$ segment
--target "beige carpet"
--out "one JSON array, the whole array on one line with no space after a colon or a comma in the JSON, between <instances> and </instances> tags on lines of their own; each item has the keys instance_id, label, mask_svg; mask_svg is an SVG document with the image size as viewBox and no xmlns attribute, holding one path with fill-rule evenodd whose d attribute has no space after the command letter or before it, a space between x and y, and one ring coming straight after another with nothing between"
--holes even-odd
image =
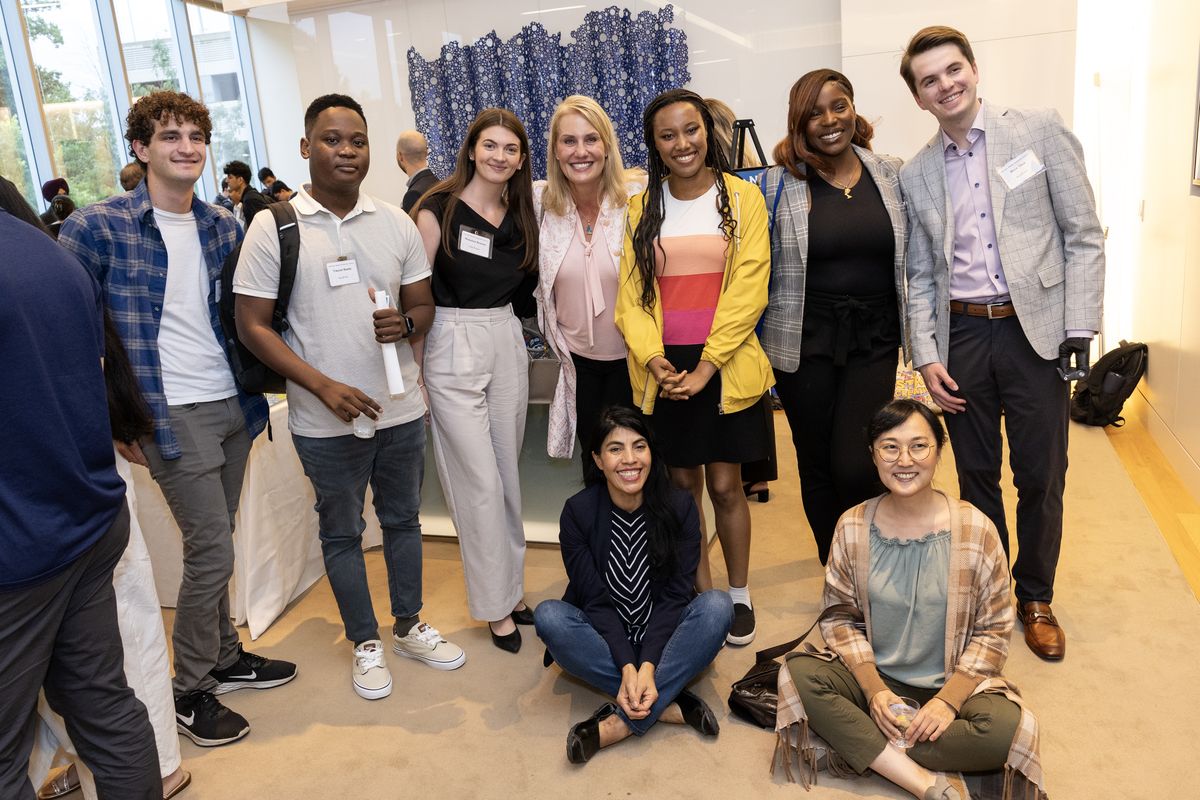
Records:
<instances>
[{"instance_id":1,"label":"beige carpet","mask_svg":"<svg viewBox=\"0 0 1200 800\"><path fill-rule=\"evenodd\" d=\"M497 650L467 613L457 546L435 541L425 546L425 618L467 650L467 664L448 674L393 656L390 661L397 690L387 699L368 703L353 694L348 676L350 655L328 585L323 579L252 647L258 652L299 662L300 676L288 686L264 692L242 691L222 698L252 722L249 738L229 746L204 750L183 739L184 766L194 774L188 800L244 798L570 798L685 797L689 798L806 797L804 789L767 774L773 735L728 718L725 700L730 683L753 663L753 649L786 640L808 625L818 610L822 575L800 505L793 453L783 415L777 416L781 475L766 505L751 503L754 528L751 586L758 616L758 640L749 648L723 651L695 687L717 712L723 726L719 739L707 740L685 727L659 725L643 739L621 743L580 768L565 762L564 745L567 728L593 711L604 698L541 663L542 647L528 628L523 650L516 656ZM1200 609L1102 430L1075 426L1072 437L1065 538L1055 609L1069 635L1067 660L1059 664L1042 663L1027 650L1017 629L1006 674L1020 686L1042 721L1042 753L1052 799L1196 797L1194 720L1200 713ZM561 594L565 581L557 548L537 548L528 552L527 599L532 603ZM822 774L812 796L886 798L908 797L877 777L838 782ZM366 556L379 619L388 620L384 567L378 552ZM718 547L714 547L714 576L720 586L725 580ZM946 459L939 480L954 485L952 464Z\"/></svg>"}]
</instances>

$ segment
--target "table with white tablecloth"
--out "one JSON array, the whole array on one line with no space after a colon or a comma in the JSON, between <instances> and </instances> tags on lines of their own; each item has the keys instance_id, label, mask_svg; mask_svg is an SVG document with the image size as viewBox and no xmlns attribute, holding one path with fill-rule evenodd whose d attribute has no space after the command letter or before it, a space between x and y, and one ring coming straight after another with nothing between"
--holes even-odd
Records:
<instances>
[{"instance_id":1,"label":"table with white tablecloth","mask_svg":"<svg viewBox=\"0 0 1200 800\"><path fill-rule=\"evenodd\" d=\"M247 624L251 638L260 636L294 599L324 575L313 490L298 461L287 425L287 402L273 404L270 412L272 439L264 433L255 440L249 457L235 527L235 569L231 589L231 612L238 624ZM547 406L531 403L520 464L527 541L557 542L558 520L564 500L581 487L578 460L551 459L545 454ZM181 535L155 482L144 468L133 469L140 522L152 560L160 603L174 607L182 574ZM427 446L421 513L424 535L455 536L433 462L432 447ZM365 518L364 549L381 545L381 531L373 511L368 488Z\"/></svg>"}]
</instances>

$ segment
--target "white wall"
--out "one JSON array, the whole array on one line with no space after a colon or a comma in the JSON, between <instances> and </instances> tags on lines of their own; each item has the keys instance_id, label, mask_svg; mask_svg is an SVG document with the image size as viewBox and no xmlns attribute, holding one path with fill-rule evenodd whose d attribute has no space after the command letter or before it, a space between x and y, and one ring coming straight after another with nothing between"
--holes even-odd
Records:
<instances>
[{"instance_id":1,"label":"white wall","mask_svg":"<svg viewBox=\"0 0 1200 800\"><path fill-rule=\"evenodd\" d=\"M303 112L305 107L301 92L290 21L285 12L267 16L248 16L247 23L267 150L265 164L270 166L277 176L295 190L308 181L308 163L299 155L299 141L303 134Z\"/></svg>"},{"instance_id":2,"label":"white wall","mask_svg":"<svg viewBox=\"0 0 1200 800\"><path fill-rule=\"evenodd\" d=\"M901 53L912 35L927 25L946 24L963 31L971 42L980 72L980 97L1006 106L1056 107L1070 126L1073 117L1075 8L1074 0L979 0L973 3L950 4L933 0L841 0L842 70L855 86L857 111L876 123L875 150L908 159L937 132L933 117L918 108L898 72Z\"/></svg>"},{"instance_id":3,"label":"white wall","mask_svg":"<svg viewBox=\"0 0 1200 800\"><path fill-rule=\"evenodd\" d=\"M588 12L616 4L636 12L660 8L661 2L605 0L498 2L491 0L380 0L376 2L323 4L317 11L291 10L292 59L281 53L279 25L254 19L284 9L281 5L250 11L251 42L262 99L270 162L277 174L289 181L291 173L277 168L297 135L304 104L322 93L337 91L352 95L365 107L373 145L373 167L363 187L370 193L398 203L404 192L404 177L394 165L394 141L399 132L414 125L408 85L407 49L414 45L425 58L434 58L449 35L468 43L493 30L506 39L537 19L552 33L561 31L564 44ZM837 0L805 0L798 14L796 0L758 0L750 10L723 0L681 0L675 3L675 26L687 32L692 76L689 89L725 100L739 115L753 117L767 155L785 130L787 92L796 78L812 68L839 65L841 58L840 25L841 3ZM577 5L582 7L529 15L520 12Z\"/></svg>"},{"instance_id":4,"label":"white wall","mask_svg":"<svg viewBox=\"0 0 1200 800\"><path fill-rule=\"evenodd\" d=\"M1142 390L1152 408L1151 431L1193 494L1200 499L1200 416L1196 414L1200 392L1200 187L1191 186L1200 63L1200 6L1192 0L1146 0L1134 14L1110 0L1079 0L1079 59L1080 115L1077 129L1086 147L1102 203L1102 222L1109 228L1106 324L1110 348L1121 338L1139 339L1150 345L1150 367Z\"/></svg>"}]
</instances>

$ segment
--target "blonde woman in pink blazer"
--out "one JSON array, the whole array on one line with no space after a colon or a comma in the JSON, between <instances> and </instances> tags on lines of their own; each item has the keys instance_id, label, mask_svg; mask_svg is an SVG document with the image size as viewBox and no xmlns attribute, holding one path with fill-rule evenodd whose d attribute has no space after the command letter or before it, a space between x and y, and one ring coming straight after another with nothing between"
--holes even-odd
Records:
<instances>
[{"instance_id":1,"label":"blonde woman in pink blazer","mask_svg":"<svg viewBox=\"0 0 1200 800\"><path fill-rule=\"evenodd\" d=\"M540 327L560 363L560 375L550 408L547 452L551 457L571 458L576 438L581 440L584 475L590 483L587 444L601 412L607 405L632 405L624 341L613 320L628 198L644 189L646 176L639 170L625 171L610 118L594 99L579 95L568 96L555 110L550 127L547 180L534 184L534 203L539 222L539 282L536 294Z\"/></svg>"}]
</instances>

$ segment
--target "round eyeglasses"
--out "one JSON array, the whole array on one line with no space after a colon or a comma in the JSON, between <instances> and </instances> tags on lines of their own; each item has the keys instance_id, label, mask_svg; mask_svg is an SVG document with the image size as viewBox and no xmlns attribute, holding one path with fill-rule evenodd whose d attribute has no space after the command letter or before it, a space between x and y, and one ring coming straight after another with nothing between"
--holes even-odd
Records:
<instances>
[{"instance_id":1,"label":"round eyeglasses","mask_svg":"<svg viewBox=\"0 0 1200 800\"><path fill-rule=\"evenodd\" d=\"M880 459L886 463L893 463L899 460L902 452L906 452L914 462L922 462L927 459L933 449L932 445L926 442L914 442L906 446L893 443L886 443L873 448Z\"/></svg>"}]
</instances>

